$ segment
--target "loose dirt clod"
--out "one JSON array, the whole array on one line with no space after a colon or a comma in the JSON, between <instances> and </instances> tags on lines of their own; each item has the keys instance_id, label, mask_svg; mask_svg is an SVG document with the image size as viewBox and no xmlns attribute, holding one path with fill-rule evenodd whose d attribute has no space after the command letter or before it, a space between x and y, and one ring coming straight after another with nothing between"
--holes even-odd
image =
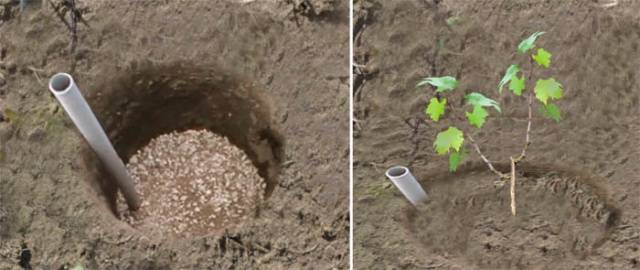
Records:
<instances>
[{"instance_id":1,"label":"loose dirt clod","mask_svg":"<svg viewBox=\"0 0 640 270\"><path fill-rule=\"evenodd\" d=\"M123 219L135 227L151 234L168 232L177 235L203 235L236 225L247 219L256 206L263 198L266 184L245 153L240 149L230 143L228 139L206 130L190 130L183 132L174 132L157 137L131 157L127 166L139 192L143 199L141 209L136 212L123 211Z\"/></svg>"}]
</instances>

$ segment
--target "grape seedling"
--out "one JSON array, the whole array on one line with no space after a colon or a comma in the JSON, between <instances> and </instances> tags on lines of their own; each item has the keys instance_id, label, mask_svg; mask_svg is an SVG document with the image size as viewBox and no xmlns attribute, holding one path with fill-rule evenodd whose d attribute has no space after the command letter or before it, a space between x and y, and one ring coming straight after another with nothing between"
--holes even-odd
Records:
<instances>
[{"instance_id":1,"label":"grape seedling","mask_svg":"<svg viewBox=\"0 0 640 270\"><path fill-rule=\"evenodd\" d=\"M521 42L516 50L520 54L529 55L530 70L526 76L520 66L513 64L508 67L497 88L500 95L505 87L516 96L527 95L528 116L525 137L525 142L522 150L519 155L510 157L511 170L508 174L497 170L492 163L483 153L469 131L460 126L450 126L445 130L438 133L434 143L435 152L439 155L449 155L449 170L455 172L466 156L465 143L470 144L488 167L495 174L502 180L511 180L511 214L516 215L515 195L516 165L525 159L527 149L530 144L530 135L532 120L532 108L534 104L534 96L537 102L540 114L557 122L562 118L559 108L553 103L563 96L563 86L553 78L540 78L531 85L533 70L536 64L543 69L547 69L551 66L552 54L543 48L539 47L534 51L537 39L545 32L536 32ZM435 94L428 102L425 112L430 119L437 122L444 116L447 109L454 113L457 109L451 104L460 104L455 102L447 102L446 91L455 91L458 85L457 78L450 76L424 78L417 83L417 87L430 86L435 87ZM464 96L464 103L467 107L464 114L471 129L475 128L482 129L492 111L499 114L502 110L498 102L478 92L471 92ZM527 90L527 82L532 89Z\"/></svg>"}]
</instances>

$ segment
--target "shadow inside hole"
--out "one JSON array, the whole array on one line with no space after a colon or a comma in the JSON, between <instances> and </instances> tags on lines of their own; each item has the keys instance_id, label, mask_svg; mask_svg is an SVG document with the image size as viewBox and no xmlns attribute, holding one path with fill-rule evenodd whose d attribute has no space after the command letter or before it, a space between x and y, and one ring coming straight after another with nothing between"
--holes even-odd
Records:
<instances>
[{"instance_id":1,"label":"shadow inside hole","mask_svg":"<svg viewBox=\"0 0 640 270\"><path fill-rule=\"evenodd\" d=\"M174 131L183 131L191 129L206 129L228 138L230 142L245 151L260 175L266 181L265 199L269 197L277 184L280 167L284 157L284 141L271 117L271 112L266 100L254 87L250 81L244 81L225 71L211 67L205 68L192 67L183 63L178 63L173 65L163 66L146 66L135 68L96 85L86 95L87 100L107 133L120 157L127 163L130 157L156 137ZM83 159L91 186L105 201L113 213L118 216L116 204L117 189L91 149L87 146L83 151Z\"/></svg>"}]
</instances>

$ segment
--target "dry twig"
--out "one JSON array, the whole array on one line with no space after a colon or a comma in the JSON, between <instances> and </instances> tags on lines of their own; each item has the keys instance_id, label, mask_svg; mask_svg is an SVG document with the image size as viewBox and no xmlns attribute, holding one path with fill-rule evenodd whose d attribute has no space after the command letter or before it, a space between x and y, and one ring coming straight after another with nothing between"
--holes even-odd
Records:
<instances>
[{"instance_id":1,"label":"dry twig","mask_svg":"<svg viewBox=\"0 0 640 270\"><path fill-rule=\"evenodd\" d=\"M419 134L420 125L425 122L421 120L423 119L417 117L413 118L405 119L405 123L410 127L412 131L410 137L410 141L412 142L413 146L411 151L409 154L410 162L409 160L408 166L411 167L415 162L419 148L420 144ZM414 120L413 122L410 120Z\"/></svg>"},{"instance_id":2,"label":"dry twig","mask_svg":"<svg viewBox=\"0 0 640 270\"><path fill-rule=\"evenodd\" d=\"M76 48L78 39L77 32L77 23L80 22L89 27L88 23L82 18L82 12L77 8L75 0L62 0L60 3L56 4L51 0L47 0L54 11L54 12L63 23L64 23L71 35L71 40L69 52L72 54L74 53ZM69 19L66 18L67 13L69 13Z\"/></svg>"},{"instance_id":3,"label":"dry twig","mask_svg":"<svg viewBox=\"0 0 640 270\"><path fill-rule=\"evenodd\" d=\"M43 82L38 73L43 72L44 74L44 71L40 69L37 69L32 66L27 67L27 69L31 71L33 71L32 72L36 78L38 83L42 86L45 86L44 82Z\"/></svg>"},{"instance_id":4,"label":"dry twig","mask_svg":"<svg viewBox=\"0 0 640 270\"><path fill-rule=\"evenodd\" d=\"M296 250L289 248L288 251L292 253L300 255L304 255L313 251L319 246L317 245L315 245L305 250Z\"/></svg>"}]
</instances>

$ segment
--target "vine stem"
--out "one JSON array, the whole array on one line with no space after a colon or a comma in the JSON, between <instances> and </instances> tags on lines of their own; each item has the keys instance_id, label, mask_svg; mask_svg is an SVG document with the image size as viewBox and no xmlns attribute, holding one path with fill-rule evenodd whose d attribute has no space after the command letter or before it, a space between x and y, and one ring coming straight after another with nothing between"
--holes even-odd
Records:
<instances>
[{"instance_id":1,"label":"vine stem","mask_svg":"<svg viewBox=\"0 0 640 270\"><path fill-rule=\"evenodd\" d=\"M526 156L526 152L528 148L529 145L531 144L530 139L530 133L532 122L532 118L533 96L533 89L531 89L528 94L528 115L527 128L525 138L525 143L522 151L520 155L515 159L515 163L517 163L523 160ZM527 81L531 82L532 73L533 75L534 64L533 60L530 59L529 71Z\"/></svg>"},{"instance_id":2,"label":"vine stem","mask_svg":"<svg viewBox=\"0 0 640 270\"><path fill-rule=\"evenodd\" d=\"M525 143L522 150L521 154L516 158L510 157L511 165L511 184L510 188L511 204L511 211L513 216L516 216L516 195L515 191L516 179L516 164L521 161L526 157L526 152L528 148L531 143L530 138L530 134L532 122L533 93L533 89L528 92L528 114L527 127L525 137ZM530 68L527 80L531 81L534 65L532 60L530 60Z\"/></svg>"},{"instance_id":3,"label":"vine stem","mask_svg":"<svg viewBox=\"0 0 640 270\"><path fill-rule=\"evenodd\" d=\"M530 138L530 133L532 122L532 111L533 95L531 91L530 90L528 97L528 120L525 138L525 143L522 150L521 154L514 160L515 164L523 160L526 156L526 152L528 148L528 147L531 143Z\"/></svg>"},{"instance_id":4,"label":"vine stem","mask_svg":"<svg viewBox=\"0 0 640 270\"><path fill-rule=\"evenodd\" d=\"M516 216L516 195L515 191L516 179L516 162L513 157L510 157L511 163L511 184L510 188L511 204L511 211L513 216Z\"/></svg>"},{"instance_id":5,"label":"vine stem","mask_svg":"<svg viewBox=\"0 0 640 270\"><path fill-rule=\"evenodd\" d=\"M492 172L499 176L502 180L509 177L505 174L495 169L490 160L481 152L480 148L469 132L464 132L466 133L468 138L473 146L475 150L479 155Z\"/></svg>"},{"instance_id":6,"label":"vine stem","mask_svg":"<svg viewBox=\"0 0 640 270\"><path fill-rule=\"evenodd\" d=\"M510 184L511 212L514 217L517 213L516 200L516 164L525 159L527 149L531 143L530 138L530 134L532 123L533 92L531 89L528 94L528 110L527 127L525 135L525 143L521 152L517 158L510 157L511 170L510 174L500 172L494 167L492 163L482 152L479 146L473 137L472 137L470 132L464 131L472 145L474 149L489 169L501 179L506 179L510 178ZM527 80L530 81L533 73L533 61L530 61L530 68ZM452 112L456 112L455 108L453 108Z\"/></svg>"}]
</instances>

